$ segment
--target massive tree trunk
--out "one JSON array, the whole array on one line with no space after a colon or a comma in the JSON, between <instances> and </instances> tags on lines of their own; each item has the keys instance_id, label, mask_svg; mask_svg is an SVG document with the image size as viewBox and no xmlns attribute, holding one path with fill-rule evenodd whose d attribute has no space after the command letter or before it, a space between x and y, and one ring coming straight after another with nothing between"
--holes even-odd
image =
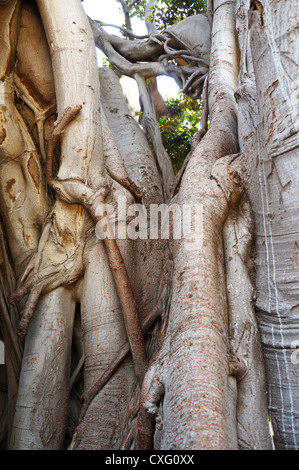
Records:
<instances>
[{"instance_id":1,"label":"massive tree trunk","mask_svg":"<svg viewBox=\"0 0 299 470\"><path fill-rule=\"evenodd\" d=\"M215 0L207 3L207 15L197 15L147 39L127 40L112 36L85 15L80 0L10 0L0 1L1 67L0 97L1 279L1 334L6 346L6 378L2 373L0 393L9 405L0 408L0 435L2 447L18 449L272 449L271 422L276 448L298 448L298 375L294 350L298 328L297 275L296 152L298 145L298 102L296 98L295 9L284 1ZM175 178L169 158L163 146L145 79L163 74L172 75L185 93L195 99L204 94L203 122L180 174ZM101 47L117 70L137 80L143 109L143 128L133 119L116 74L109 68L98 69L94 45ZM192 225L177 238L175 217L168 237L154 236L153 215L158 206L181 216L188 206L194 211ZM288 22L281 21L287 11Z\"/></svg>"},{"instance_id":2,"label":"massive tree trunk","mask_svg":"<svg viewBox=\"0 0 299 470\"><path fill-rule=\"evenodd\" d=\"M161 350L151 368L157 368L156 374L149 370L149 383L145 380L144 405L150 413L163 396L163 429L161 439L161 448L224 449L238 449L238 439L241 446L248 448L269 448L270 444L267 426L267 416L261 359L255 331L256 327L250 304L251 289L246 272L241 274L244 294L244 301L235 278L238 262L230 244L238 245L243 234L235 233L236 241L229 237L229 231L237 230L235 218L241 218L244 211L244 203L238 201L242 196L242 184L231 164L238 156L236 105L234 98L238 73L234 19L234 5L220 2L215 5L212 34L213 38L209 79L209 102L211 121L209 131L194 151L183 176L176 202L182 205L190 201L203 207L203 232L195 235L202 242L198 249L188 247L188 238L180 240L173 250L174 254L173 292L166 336ZM228 216L225 240L232 256L228 252L225 261L223 231ZM244 362L241 351L244 347L248 363ZM250 406L251 417L246 416L245 406ZM254 361L253 347L260 360ZM248 342L246 329L252 336ZM159 383L159 395L156 389Z\"/></svg>"},{"instance_id":3,"label":"massive tree trunk","mask_svg":"<svg viewBox=\"0 0 299 470\"><path fill-rule=\"evenodd\" d=\"M269 392L269 408L274 431L274 441L277 449L298 449L299 440L298 431L298 366L292 358L294 348L298 347L298 271L297 252L298 222L297 193L298 175L296 159L298 155L298 77L298 4L294 2L274 1L267 1L240 2L238 14L246 28L243 52L247 65L241 78L241 93L247 107L246 116L251 116L251 126L246 119L247 130L240 125L241 135L245 152L250 156L251 172L249 195L253 208L255 224L256 254L255 259L257 296L256 300L257 316L261 331Z\"/></svg>"}]
</instances>

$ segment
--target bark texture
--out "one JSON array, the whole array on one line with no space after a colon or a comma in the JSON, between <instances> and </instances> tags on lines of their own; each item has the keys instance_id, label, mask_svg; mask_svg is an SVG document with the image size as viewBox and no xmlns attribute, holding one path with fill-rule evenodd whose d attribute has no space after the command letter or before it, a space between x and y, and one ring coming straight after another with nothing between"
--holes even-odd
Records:
<instances>
[{"instance_id":1,"label":"bark texture","mask_svg":"<svg viewBox=\"0 0 299 470\"><path fill-rule=\"evenodd\" d=\"M295 38L298 25L298 5L291 2L252 1L254 2L238 2L239 6L237 16L242 36L242 70L238 92L240 123L239 127L240 141L249 162L248 170L251 174L249 191L249 195L253 210L255 226L256 305L258 320L262 337L268 384L269 407L274 433L274 441L276 449L298 449L298 409L298 368L292 359L298 333L297 298L297 263L296 259L297 229L298 222L296 198L298 173L295 161L298 154L298 102L296 98L298 61L298 49Z\"/></svg>"},{"instance_id":2,"label":"bark texture","mask_svg":"<svg viewBox=\"0 0 299 470\"><path fill-rule=\"evenodd\" d=\"M239 259L227 252L239 242L228 239L230 230L236 238L234 217L242 218L242 212L238 216L238 202L243 191L240 178L230 165L238 156L236 109L234 94L237 85L238 65L235 60L234 5L217 2L214 12L212 35L211 65L209 79L209 100L211 120L209 131L193 152L182 179L176 202L182 205L190 200L203 208L203 233L196 233L195 237L202 240L202 246L196 250L188 249L188 239L181 240L173 247L174 267L172 299L164 342L152 363L143 386L143 407L152 415L160 416L159 404L162 400L162 428L158 437L162 449L235 449L239 447L270 449L271 443L268 426L263 367L259 348L259 358L254 356L259 345L257 329L252 308L246 261L241 266L244 284L238 293L236 282L232 284L230 276L235 276ZM258 420L250 424L245 410L251 401L256 408ZM223 249L223 227L230 210L234 211L227 221L225 234L228 277L225 277L225 255ZM246 337L246 329L251 337L249 343ZM239 296L244 293L243 305ZM246 257L244 247L240 254ZM141 434L144 422L140 420Z\"/></svg>"}]
</instances>

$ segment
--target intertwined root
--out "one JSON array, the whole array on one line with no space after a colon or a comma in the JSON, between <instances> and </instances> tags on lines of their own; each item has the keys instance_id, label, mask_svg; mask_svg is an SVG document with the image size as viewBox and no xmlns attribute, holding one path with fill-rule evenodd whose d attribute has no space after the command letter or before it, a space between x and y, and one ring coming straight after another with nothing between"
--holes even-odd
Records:
<instances>
[{"instance_id":1,"label":"intertwined root","mask_svg":"<svg viewBox=\"0 0 299 470\"><path fill-rule=\"evenodd\" d=\"M27 299L26 305L24 309L21 313L21 319L17 327L17 333L20 337L24 337L27 335L29 323L33 317L33 314L42 290L43 284L42 282L34 283L35 282L31 279L29 284L34 286L30 287L28 284L22 286L21 290L16 291L11 297L10 300L13 305L16 305L23 297L27 292L31 289L28 300Z\"/></svg>"},{"instance_id":2,"label":"intertwined root","mask_svg":"<svg viewBox=\"0 0 299 470\"><path fill-rule=\"evenodd\" d=\"M71 284L81 277L83 269L79 262L74 263L73 261L67 261L60 265L51 265L34 274L11 295L10 302L14 305L18 304L29 292L29 295L24 308L21 314L21 318L17 328L18 335L23 338L27 335L29 324L33 317L36 306L41 295L51 291L63 285L64 286Z\"/></svg>"},{"instance_id":3,"label":"intertwined root","mask_svg":"<svg viewBox=\"0 0 299 470\"><path fill-rule=\"evenodd\" d=\"M83 275L84 269L84 262L83 258L85 241L88 234L92 226L92 223L88 215L80 205L74 205L70 206L62 201L56 201L53 210L49 215L44 225L37 250L32 257L19 281L18 289L11 295L10 300L15 305L20 302L28 293L29 295L22 313L21 314L21 320L18 327L18 334L23 337L27 334L28 327L38 301L41 295L45 294L61 286L71 285Z\"/></svg>"},{"instance_id":4,"label":"intertwined root","mask_svg":"<svg viewBox=\"0 0 299 470\"><path fill-rule=\"evenodd\" d=\"M165 392L163 375L164 376L166 362L163 359L163 354L153 361L147 372L142 386L141 393L139 414L138 421L138 448L141 450L149 450L153 448L153 440L155 429L161 431L163 426L162 415L161 417L159 406Z\"/></svg>"}]
</instances>

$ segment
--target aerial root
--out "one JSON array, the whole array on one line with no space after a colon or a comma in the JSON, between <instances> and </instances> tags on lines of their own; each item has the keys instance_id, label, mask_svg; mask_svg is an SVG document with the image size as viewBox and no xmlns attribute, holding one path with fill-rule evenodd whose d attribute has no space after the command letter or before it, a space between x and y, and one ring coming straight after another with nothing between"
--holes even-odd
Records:
<instances>
[{"instance_id":1,"label":"aerial root","mask_svg":"<svg viewBox=\"0 0 299 470\"><path fill-rule=\"evenodd\" d=\"M77 105L75 106L66 108L61 117L54 125L53 131L48 143L46 165L46 177L49 184L52 185L53 181L53 162L55 149L60 137L66 128L70 123L77 115L82 108L82 105Z\"/></svg>"},{"instance_id":2,"label":"aerial root","mask_svg":"<svg viewBox=\"0 0 299 470\"><path fill-rule=\"evenodd\" d=\"M49 276L50 272L47 268L46 268L33 275L16 290L10 297L10 302L13 306L19 303L27 293L31 291L34 287L40 284L42 284L41 281Z\"/></svg>"},{"instance_id":3,"label":"aerial root","mask_svg":"<svg viewBox=\"0 0 299 470\"><path fill-rule=\"evenodd\" d=\"M27 335L29 324L33 317L34 311L40 296L42 289L42 284L40 281L31 291L28 300L24 309L21 313L21 319L17 327L17 334L22 338L23 338Z\"/></svg>"},{"instance_id":4,"label":"aerial root","mask_svg":"<svg viewBox=\"0 0 299 470\"><path fill-rule=\"evenodd\" d=\"M143 450L151 450L153 447L153 437L156 425L158 429L162 429L162 420L159 411L159 404L164 394L164 386L161 379L161 364L157 360L149 369L145 377L142 388L141 393L140 408L138 422L138 449Z\"/></svg>"},{"instance_id":5,"label":"aerial root","mask_svg":"<svg viewBox=\"0 0 299 470\"><path fill-rule=\"evenodd\" d=\"M142 199L142 194L140 190L134 182L128 177L120 179L119 183L132 194L136 202L139 203Z\"/></svg>"},{"instance_id":6,"label":"aerial root","mask_svg":"<svg viewBox=\"0 0 299 470\"><path fill-rule=\"evenodd\" d=\"M126 357L130 350L129 344L127 341L122 347L115 359L110 363L106 370L89 391L83 397L84 402L79 420L80 424L83 420L88 408L91 402L102 389L108 381L120 366ZM167 285L164 285L161 290L156 303L154 307L147 317L144 320L141 325L142 330L143 334L146 334L157 319L161 314L162 309L161 302L162 301L167 289Z\"/></svg>"},{"instance_id":7,"label":"aerial root","mask_svg":"<svg viewBox=\"0 0 299 470\"><path fill-rule=\"evenodd\" d=\"M79 423L76 430L71 444L69 448L73 450L77 447L80 437L79 428L84 419L88 409L93 399L97 396L113 375L119 368L130 351L129 343L127 342L122 347L115 359L111 362L105 371L88 392L82 397L83 401L83 404L78 422ZM143 334L147 333L153 325L156 320L160 317L164 309L165 297L167 296L168 288L167 283L164 283L160 288L156 303L151 311L141 324ZM133 424L129 428L125 439L121 445L126 446L131 439L131 437L134 433Z\"/></svg>"},{"instance_id":8,"label":"aerial root","mask_svg":"<svg viewBox=\"0 0 299 470\"><path fill-rule=\"evenodd\" d=\"M22 338L26 336L28 331L29 324L33 317L34 311L36 307L38 301L48 278L53 276L57 273L50 270L46 268L33 275L12 294L9 299L11 304L15 306L17 304L29 293L29 296L26 302L25 307L21 313L21 318L19 323L17 327L17 334Z\"/></svg>"}]
</instances>

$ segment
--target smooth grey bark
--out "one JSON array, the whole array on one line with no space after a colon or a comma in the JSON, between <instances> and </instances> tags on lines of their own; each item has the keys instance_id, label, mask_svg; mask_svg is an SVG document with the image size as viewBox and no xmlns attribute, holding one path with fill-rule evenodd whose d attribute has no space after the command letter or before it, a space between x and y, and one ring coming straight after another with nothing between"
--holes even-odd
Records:
<instances>
[{"instance_id":1,"label":"smooth grey bark","mask_svg":"<svg viewBox=\"0 0 299 470\"><path fill-rule=\"evenodd\" d=\"M294 2L264 0L260 2L239 2L237 15L241 36L241 73L237 97L239 104L239 129L240 143L247 158L250 181L248 191L254 215L255 229L255 260L256 310L263 344L268 386L269 411L274 432L274 441L276 449L298 449L298 399L298 366L294 357L294 348L298 347L298 264L297 260L298 208L297 200L298 184L297 160L298 156L298 101L297 97L298 81L298 37L296 31L298 24L298 3Z\"/></svg>"},{"instance_id":2,"label":"smooth grey bark","mask_svg":"<svg viewBox=\"0 0 299 470\"><path fill-rule=\"evenodd\" d=\"M260 334L255 314L254 301L254 284L252 278L253 263L252 259L254 226L252 212L247 195L244 195L237 210L231 209L224 227L223 233L224 237L225 264L229 325L230 351L233 361L237 359L242 365L236 377L235 389L236 397L236 416L239 448L247 450L271 449L272 445L269 427L264 362L263 358Z\"/></svg>"},{"instance_id":3,"label":"smooth grey bark","mask_svg":"<svg viewBox=\"0 0 299 470\"><path fill-rule=\"evenodd\" d=\"M12 434L10 440L10 449L25 450L33 450L44 449L53 450L61 448L63 444L66 424L69 393L70 359L72 336L69 332L73 330L73 324L75 308L72 292L59 288L44 297L39 304L32 322L23 357L21 379L19 385L19 390Z\"/></svg>"}]
</instances>

